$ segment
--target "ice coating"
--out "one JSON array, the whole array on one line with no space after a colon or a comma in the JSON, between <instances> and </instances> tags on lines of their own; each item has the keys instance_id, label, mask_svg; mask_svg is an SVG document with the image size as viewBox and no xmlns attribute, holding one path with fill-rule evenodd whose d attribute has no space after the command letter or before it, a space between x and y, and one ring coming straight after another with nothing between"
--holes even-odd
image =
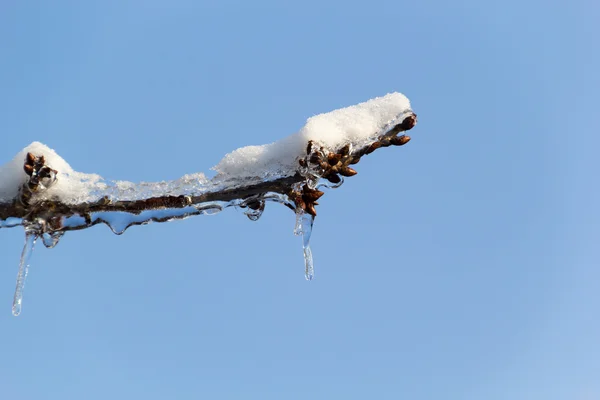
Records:
<instances>
[{"instance_id":1,"label":"ice coating","mask_svg":"<svg viewBox=\"0 0 600 400\"><path fill-rule=\"evenodd\" d=\"M305 153L308 141L312 140L331 149L339 148L350 142L355 146L360 146L373 139L384 127L401 121L405 115L411 111L410 101L403 94L395 92L352 106L325 113L309 118L304 126L297 133L276 142L267 145L242 147L228 154L213 168L219 174L227 176L244 177L257 177L268 178L276 176L291 176L297 171L297 159Z\"/></svg>"}]
</instances>

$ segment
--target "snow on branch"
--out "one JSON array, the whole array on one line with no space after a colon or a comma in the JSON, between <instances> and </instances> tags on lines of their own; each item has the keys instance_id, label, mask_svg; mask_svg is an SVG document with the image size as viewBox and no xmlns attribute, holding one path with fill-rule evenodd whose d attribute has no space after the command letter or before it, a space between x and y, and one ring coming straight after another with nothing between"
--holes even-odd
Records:
<instances>
[{"instance_id":1,"label":"snow on branch","mask_svg":"<svg viewBox=\"0 0 600 400\"><path fill-rule=\"evenodd\" d=\"M319 197L324 196L323 187L335 188L341 185L345 177L351 177L357 173L353 166L365 156L380 148L405 145L411 139L403 133L414 127L417 120L406 97L399 93L393 93L360 104L309 118L304 127L295 134L268 145L243 147L228 154L213 168L217 173L210 179L201 173L189 174L175 181L134 183L121 181L110 182L102 179L99 175L77 172L53 150L38 142L31 143L0 169L0 228L23 226L26 234L25 244L21 257L13 305L13 314L19 316L29 257L38 238L49 248L54 247L66 232L84 229L103 222L116 234L122 234L129 226L187 218L194 215L213 214L231 206L241 207L252 221L260 218L267 201L283 204L294 211L297 217L294 233L303 236L305 275L309 281L314 276L310 237Z\"/></svg>"}]
</instances>

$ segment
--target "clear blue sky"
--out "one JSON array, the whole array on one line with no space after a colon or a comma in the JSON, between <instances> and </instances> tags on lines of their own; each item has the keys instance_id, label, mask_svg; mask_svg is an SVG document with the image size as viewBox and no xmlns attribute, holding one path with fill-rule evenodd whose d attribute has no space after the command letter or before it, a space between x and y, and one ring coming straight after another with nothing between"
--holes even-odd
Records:
<instances>
[{"instance_id":1,"label":"clear blue sky","mask_svg":"<svg viewBox=\"0 0 600 400\"><path fill-rule=\"evenodd\" d=\"M304 281L301 239L293 236L294 213L271 203L259 222L251 222L237 210L178 222L136 227L117 237L105 225L66 235L54 250L35 249L21 317L12 318L10 309L23 233L20 228L0 231L0 398L13 400L68 399L511 399L600 399L600 228L598 174L599 5L593 1L413 2L300 2L297 6L251 2L149 1L4 1L0 6L0 162L6 161L36 139L55 149L77 170L130 181L175 179L188 172L207 171L226 153L243 145L268 143L298 130L308 117L397 90L409 96L420 119L409 145L376 153L356 166L360 173L322 199L313 235L316 276L313 282Z\"/></svg>"}]
</instances>

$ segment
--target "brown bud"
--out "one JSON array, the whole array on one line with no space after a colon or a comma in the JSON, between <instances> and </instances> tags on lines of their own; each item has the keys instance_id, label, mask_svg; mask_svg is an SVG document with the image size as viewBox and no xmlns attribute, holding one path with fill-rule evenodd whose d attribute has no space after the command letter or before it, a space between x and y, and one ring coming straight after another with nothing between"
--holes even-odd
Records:
<instances>
[{"instance_id":1,"label":"brown bud","mask_svg":"<svg viewBox=\"0 0 600 400\"><path fill-rule=\"evenodd\" d=\"M365 152L365 154L369 154L376 150L377 149L381 147L381 144L378 142L374 142L369 146Z\"/></svg>"},{"instance_id":2,"label":"brown bud","mask_svg":"<svg viewBox=\"0 0 600 400\"><path fill-rule=\"evenodd\" d=\"M31 176L33 172L33 166L29 164L25 164L24 166L24 170L27 175Z\"/></svg>"},{"instance_id":3,"label":"brown bud","mask_svg":"<svg viewBox=\"0 0 600 400\"><path fill-rule=\"evenodd\" d=\"M357 171L349 167L345 166L340 169L340 174L344 176L349 177L353 176L357 174Z\"/></svg>"},{"instance_id":4,"label":"brown bud","mask_svg":"<svg viewBox=\"0 0 600 400\"><path fill-rule=\"evenodd\" d=\"M43 165L44 163L45 165L45 158L42 154L38 159L38 162Z\"/></svg>"},{"instance_id":5,"label":"brown bud","mask_svg":"<svg viewBox=\"0 0 600 400\"><path fill-rule=\"evenodd\" d=\"M350 159L349 164L352 165L356 164L360 161L360 157L353 157L351 158Z\"/></svg>"},{"instance_id":6,"label":"brown bud","mask_svg":"<svg viewBox=\"0 0 600 400\"><path fill-rule=\"evenodd\" d=\"M314 217L316 217L317 213L315 208L313 204L307 204L306 207L305 211L309 214L313 216Z\"/></svg>"},{"instance_id":7,"label":"brown bud","mask_svg":"<svg viewBox=\"0 0 600 400\"><path fill-rule=\"evenodd\" d=\"M313 153L310 157L309 159L310 163L317 164L320 162L320 158L318 154L317 153Z\"/></svg>"},{"instance_id":8,"label":"brown bud","mask_svg":"<svg viewBox=\"0 0 600 400\"><path fill-rule=\"evenodd\" d=\"M315 201L324 195L324 192L320 191L310 191L312 192L308 192L304 193L302 197L303 201L308 202L306 203Z\"/></svg>"},{"instance_id":9,"label":"brown bud","mask_svg":"<svg viewBox=\"0 0 600 400\"><path fill-rule=\"evenodd\" d=\"M389 137L385 137L381 139L380 142L381 147L389 147L391 145Z\"/></svg>"},{"instance_id":10,"label":"brown bud","mask_svg":"<svg viewBox=\"0 0 600 400\"><path fill-rule=\"evenodd\" d=\"M335 174L331 174L326 176L325 175L325 180L326 179L332 183L337 184L337 183L341 182L341 178L339 175Z\"/></svg>"},{"instance_id":11,"label":"brown bud","mask_svg":"<svg viewBox=\"0 0 600 400\"><path fill-rule=\"evenodd\" d=\"M404 119L400 125L401 125L402 130L406 131L411 129L415 126L417 122L417 118L416 114L413 113Z\"/></svg>"},{"instance_id":12,"label":"brown bud","mask_svg":"<svg viewBox=\"0 0 600 400\"><path fill-rule=\"evenodd\" d=\"M319 190L315 190L311 192L312 194L315 198L315 200L320 198L321 197L326 193L324 192Z\"/></svg>"},{"instance_id":13,"label":"brown bud","mask_svg":"<svg viewBox=\"0 0 600 400\"><path fill-rule=\"evenodd\" d=\"M409 142L411 138L410 137L406 135L401 135L403 136L398 136L391 138L391 142L392 144L397 146L401 146Z\"/></svg>"},{"instance_id":14,"label":"brown bud","mask_svg":"<svg viewBox=\"0 0 600 400\"><path fill-rule=\"evenodd\" d=\"M341 154L329 153L327 157L329 165L335 165L341 160L342 156Z\"/></svg>"},{"instance_id":15,"label":"brown bud","mask_svg":"<svg viewBox=\"0 0 600 400\"><path fill-rule=\"evenodd\" d=\"M26 155L25 164L28 165L33 165L35 161L35 156L30 152L29 151Z\"/></svg>"},{"instance_id":16,"label":"brown bud","mask_svg":"<svg viewBox=\"0 0 600 400\"><path fill-rule=\"evenodd\" d=\"M350 146L351 145L347 144L339 150L339 154L344 155L348 155L350 152Z\"/></svg>"},{"instance_id":17,"label":"brown bud","mask_svg":"<svg viewBox=\"0 0 600 400\"><path fill-rule=\"evenodd\" d=\"M314 141L310 140L307 145L306 152L308 154L310 154L312 152L312 148L313 142Z\"/></svg>"},{"instance_id":18,"label":"brown bud","mask_svg":"<svg viewBox=\"0 0 600 400\"><path fill-rule=\"evenodd\" d=\"M299 159L299 165L302 167L306 167L306 161L303 159Z\"/></svg>"}]
</instances>

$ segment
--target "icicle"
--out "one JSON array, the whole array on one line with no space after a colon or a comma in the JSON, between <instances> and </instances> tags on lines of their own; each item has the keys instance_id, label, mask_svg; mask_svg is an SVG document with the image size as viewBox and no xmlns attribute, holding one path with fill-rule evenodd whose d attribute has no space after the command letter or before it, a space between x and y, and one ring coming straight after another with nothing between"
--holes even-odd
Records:
<instances>
[{"instance_id":1,"label":"icicle","mask_svg":"<svg viewBox=\"0 0 600 400\"><path fill-rule=\"evenodd\" d=\"M320 176L319 175L311 174L306 176L306 185L311 189L316 189L318 184L319 184L320 178Z\"/></svg>"},{"instance_id":2,"label":"icicle","mask_svg":"<svg viewBox=\"0 0 600 400\"><path fill-rule=\"evenodd\" d=\"M312 253L310 246L310 241L314 219L313 216L301 210L296 212L296 225L294 231L295 236L302 235L303 239L303 249L305 265L305 278L308 280L312 280L314 276L314 267Z\"/></svg>"},{"instance_id":3,"label":"icicle","mask_svg":"<svg viewBox=\"0 0 600 400\"><path fill-rule=\"evenodd\" d=\"M38 230L29 226L25 228L25 243L22 251L16 285L12 308L12 312L14 316L18 316L21 313L23 293L25 282L29 267L28 263L38 236Z\"/></svg>"},{"instance_id":4,"label":"icicle","mask_svg":"<svg viewBox=\"0 0 600 400\"><path fill-rule=\"evenodd\" d=\"M295 236L298 236L302 234L302 219L304 214L304 210L298 209L296 211L296 220L295 224L294 231L293 230Z\"/></svg>"},{"instance_id":5,"label":"icicle","mask_svg":"<svg viewBox=\"0 0 600 400\"><path fill-rule=\"evenodd\" d=\"M305 278L308 280L312 280L314 276L314 269L312 253L310 246L310 240L314 218L312 215L305 213L302 217L302 226L303 244L303 248L305 264Z\"/></svg>"}]
</instances>

